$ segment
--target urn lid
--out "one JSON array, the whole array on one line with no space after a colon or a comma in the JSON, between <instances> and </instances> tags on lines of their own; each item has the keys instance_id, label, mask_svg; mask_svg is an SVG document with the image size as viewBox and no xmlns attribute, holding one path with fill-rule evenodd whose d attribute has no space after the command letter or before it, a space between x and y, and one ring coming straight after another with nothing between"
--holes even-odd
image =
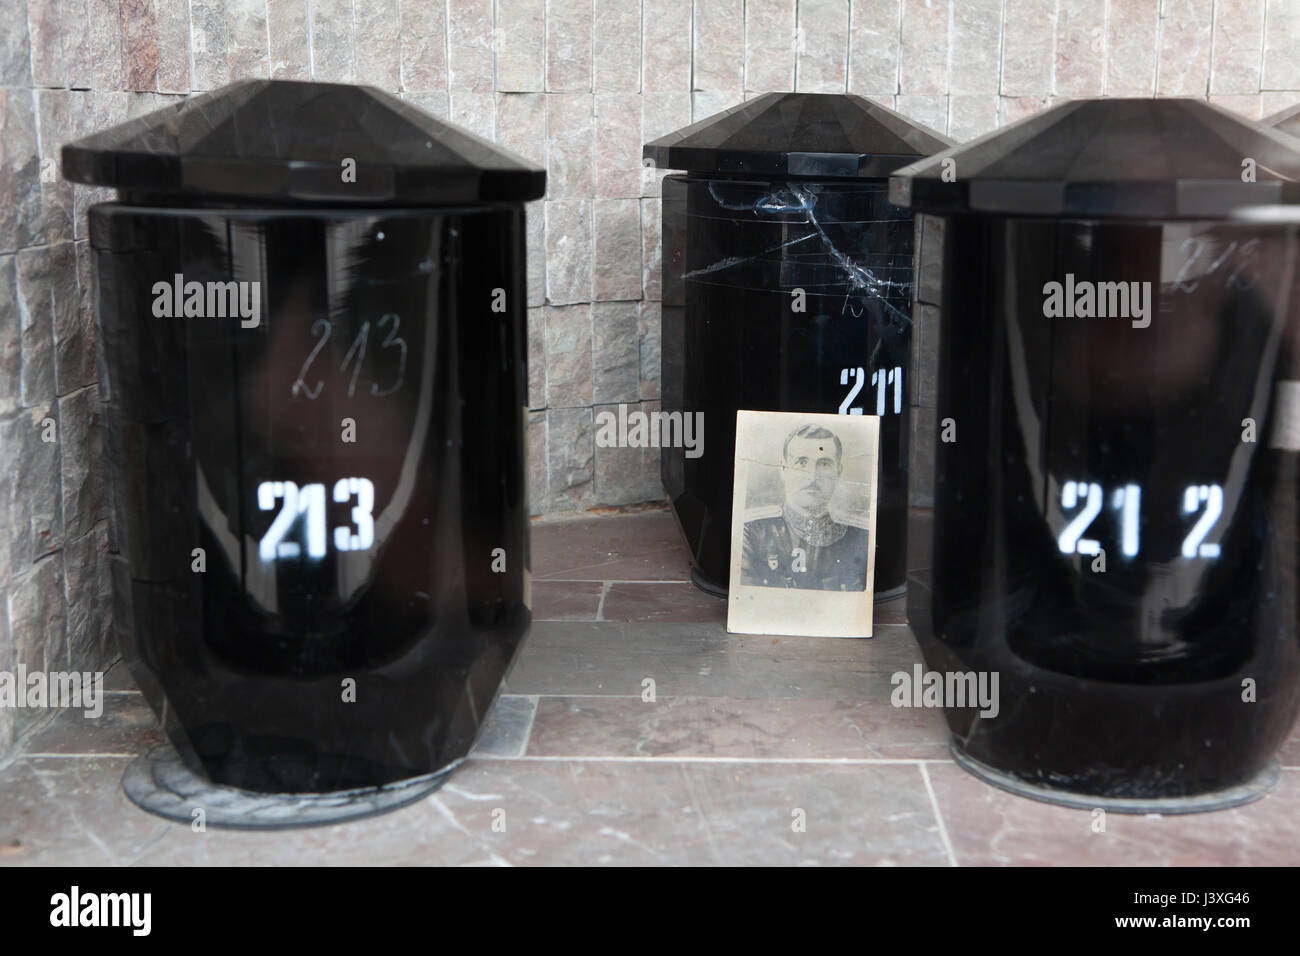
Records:
<instances>
[{"instance_id":1,"label":"urn lid","mask_svg":"<svg viewBox=\"0 0 1300 956\"><path fill-rule=\"evenodd\" d=\"M890 178L890 202L922 212L1098 218L1157 219L1220 218L1243 206L1300 201L1300 153L1286 136L1199 99L1094 99L1070 101L899 170Z\"/></svg>"},{"instance_id":2,"label":"urn lid","mask_svg":"<svg viewBox=\"0 0 1300 956\"><path fill-rule=\"evenodd\" d=\"M718 174L729 178L739 176L813 177L824 179L857 178L883 178L899 167L952 145L952 140L877 103L857 95L769 92L646 144L642 155L660 168L682 170L695 174Z\"/></svg>"},{"instance_id":3,"label":"urn lid","mask_svg":"<svg viewBox=\"0 0 1300 956\"><path fill-rule=\"evenodd\" d=\"M258 79L240 81L89 136L62 147L64 177L166 201L231 201L270 205L330 204L418 206L527 201L543 196L547 174L514 154L373 87Z\"/></svg>"}]
</instances>

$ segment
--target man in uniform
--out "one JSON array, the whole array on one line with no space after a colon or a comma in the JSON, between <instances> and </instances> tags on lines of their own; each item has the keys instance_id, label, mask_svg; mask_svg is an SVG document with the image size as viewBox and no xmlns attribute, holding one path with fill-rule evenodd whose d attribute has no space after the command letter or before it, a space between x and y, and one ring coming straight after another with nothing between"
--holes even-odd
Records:
<instances>
[{"instance_id":1,"label":"man in uniform","mask_svg":"<svg viewBox=\"0 0 1300 956\"><path fill-rule=\"evenodd\" d=\"M744 524L741 575L742 585L845 591L865 591L869 536L865 529L834 522L829 512L830 499L842 471L842 446L838 437L823 427L807 424L796 429L784 440L782 470L785 497L781 515L748 521Z\"/></svg>"}]
</instances>

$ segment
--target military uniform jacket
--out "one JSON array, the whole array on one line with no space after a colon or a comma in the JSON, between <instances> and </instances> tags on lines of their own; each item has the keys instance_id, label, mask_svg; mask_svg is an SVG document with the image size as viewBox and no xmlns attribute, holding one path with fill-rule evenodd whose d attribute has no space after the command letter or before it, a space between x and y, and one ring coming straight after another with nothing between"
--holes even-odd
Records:
<instances>
[{"instance_id":1,"label":"military uniform jacket","mask_svg":"<svg viewBox=\"0 0 1300 956\"><path fill-rule=\"evenodd\" d=\"M743 528L743 549L741 565L741 584L747 586L783 587L841 591L865 591L869 538L867 530L844 524L845 533L830 545L816 546L797 536L782 515L746 521Z\"/></svg>"}]
</instances>

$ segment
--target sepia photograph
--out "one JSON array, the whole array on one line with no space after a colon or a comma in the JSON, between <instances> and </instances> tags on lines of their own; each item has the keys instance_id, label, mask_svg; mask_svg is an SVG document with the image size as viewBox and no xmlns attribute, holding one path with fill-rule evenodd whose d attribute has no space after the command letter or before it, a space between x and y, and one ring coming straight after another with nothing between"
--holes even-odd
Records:
<instances>
[{"instance_id":1,"label":"sepia photograph","mask_svg":"<svg viewBox=\"0 0 1300 956\"><path fill-rule=\"evenodd\" d=\"M739 633L848 637L870 637L875 543L874 539L879 419L875 417L740 410L737 419L728 630Z\"/></svg>"}]
</instances>

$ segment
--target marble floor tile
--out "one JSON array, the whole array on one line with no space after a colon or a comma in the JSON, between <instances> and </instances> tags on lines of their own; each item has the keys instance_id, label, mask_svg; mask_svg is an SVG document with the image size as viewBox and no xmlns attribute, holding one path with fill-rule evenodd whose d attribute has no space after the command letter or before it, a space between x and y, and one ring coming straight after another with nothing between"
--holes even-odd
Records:
<instances>
[{"instance_id":1,"label":"marble floor tile","mask_svg":"<svg viewBox=\"0 0 1300 956\"><path fill-rule=\"evenodd\" d=\"M708 594L691 583L637 583L615 582L610 585L603 604L602 620L633 622L698 622L716 624L725 628L727 612L727 599Z\"/></svg>"},{"instance_id":2,"label":"marble floor tile","mask_svg":"<svg viewBox=\"0 0 1300 956\"><path fill-rule=\"evenodd\" d=\"M876 604L873 609L873 627L888 624L907 624L906 595L901 596Z\"/></svg>"},{"instance_id":3,"label":"marble floor tile","mask_svg":"<svg viewBox=\"0 0 1300 956\"><path fill-rule=\"evenodd\" d=\"M534 580L532 584L533 621L597 621L602 598L607 586L600 581L565 582Z\"/></svg>"},{"instance_id":4,"label":"marble floor tile","mask_svg":"<svg viewBox=\"0 0 1300 956\"><path fill-rule=\"evenodd\" d=\"M1094 815L1091 811L1067 809L1020 797L987 785L951 763L926 764L958 865L1187 866L1294 866L1300 864L1300 771L1285 770L1275 792L1251 805L1213 813L1176 816L1136 816L1111 813L1105 816L1105 832L1094 832Z\"/></svg>"},{"instance_id":5,"label":"marble floor tile","mask_svg":"<svg viewBox=\"0 0 1300 956\"><path fill-rule=\"evenodd\" d=\"M551 579L596 581L686 581L689 577L689 552L671 513L665 510L634 514L571 520L536 521L531 527L531 547L532 571L535 581Z\"/></svg>"},{"instance_id":6,"label":"marble floor tile","mask_svg":"<svg viewBox=\"0 0 1300 956\"><path fill-rule=\"evenodd\" d=\"M255 865L443 864L531 865L947 864L948 859L921 775L915 766L828 766L811 773L809 765L638 763L587 761L470 760L442 789L419 803L387 815L343 825L279 834L262 834L212 830L200 835L176 825L137 860L142 864Z\"/></svg>"},{"instance_id":7,"label":"marble floor tile","mask_svg":"<svg viewBox=\"0 0 1300 956\"><path fill-rule=\"evenodd\" d=\"M139 693L119 692L105 693L102 714L96 718L85 717L83 709L62 710L52 721L30 737L23 751L28 755L62 755L83 754L106 755L128 755L142 752L163 741L164 735L153 712Z\"/></svg>"},{"instance_id":8,"label":"marble floor tile","mask_svg":"<svg viewBox=\"0 0 1300 956\"><path fill-rule=\"evenodd\" d=\"M681 697L661 698L651 704L635 697L540 697L526 753L530 756L567 757L575 756L674 757L718 757L756 759L947 759L949 731L940 713L933 709L895 709L886 701L781 699L777 700Z\"/></svg>"},{"instance_id":9,"label":"marble floor tile","mask_svg":"<svg viewBox=\"0 0 1300 956\"><path fill-rule=\"evenodd\" d=\"M525 751L537 706L537 698L508 695L500 695L488 715L472 753L508 757L521 756Z\"/></svg>"},{"instance_id":10,"label":"marble floor tile","mask_svg":"<svg viewBox=\"0 0 1300 956\"><path fill-rule=\"evenodd\" d=\"M121 790L121 776L130 759L125 757L51 758L22 758L0 775L0 865L128 865L173 829L189 832L188 828L150 816L132 805Z\"/></svg>"},{"instance_id":11,"label":"marble floor tile","mask_svg":"<svg viewBox=\"0 0 1300 956\"><path fill-rule=\"evenodd\" d=\"M577 623L541 622L534 625L507 681L507 693L552 696L641 696L644 679L654 679L658 696L857 699L887 700L892 689L889 676L898 671L909 671L920 658L916 643L905 626L881 625L872 639L801 638L728 635L717 625L669 623Z\"/></svg>"}]
</instances>

